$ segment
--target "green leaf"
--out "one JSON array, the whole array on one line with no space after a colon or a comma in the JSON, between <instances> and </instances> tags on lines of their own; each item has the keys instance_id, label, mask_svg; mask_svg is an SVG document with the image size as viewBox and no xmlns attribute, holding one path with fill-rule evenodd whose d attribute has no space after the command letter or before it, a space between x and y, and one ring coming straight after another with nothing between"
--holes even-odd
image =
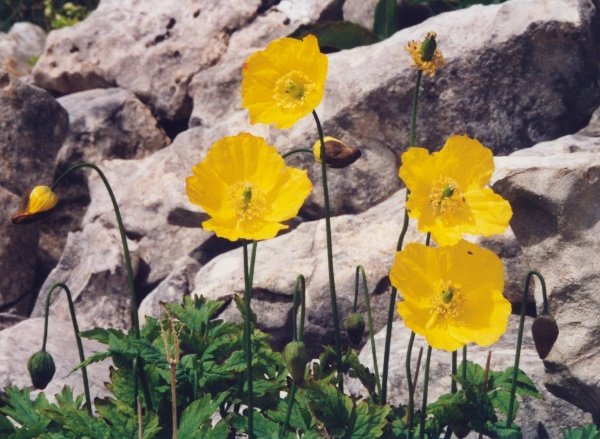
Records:
<instances>
[{"instance_id":1,"label":"green leaf","mask_svg":"<svg viewBox=\"0 0 600 439\"><path fill-rule=\"evenodd\" d=\"M303 38L309 34L315 35L318 40L320 49L324 53L328 53L336 51L350 49L356 47L368 45L378 42L378 38L374 33L358 24L345 21L326 21L319 23L300 26L291 36L294 38Z\"/></svg>"},{"instance_id":2,"label":"green leaf","mask_svg":"<svg viewBox=\"0 0 600 439\"><path fill-rule=\"evenodd\" d=\"M502 423L497 423L492 425L489 432L488 432L493 439L522 439L522 433L519 427L515 425L509 428L507 428L503 421Z\"/></svg>"},{"instance_id":3,"label":"green leaf","mask_svg":"<svg viewBox=\"0 0 600 439\"><path fill-rule=\"evenodd\" d=\"M588 425L578 428L564 430L562 433L564 439L600 439L600 433L597 428L595 424L588 424Z\"/></svg>"},{"instance_id":4,"label":"green leaf","mask_svg":"<svg viewBox=\"0 0 600 439\"><path fill-rule=\"evenodd\" d=\"M228 395L224 393L213 400L209 394L205 395L191 404L183 411L179 424L178 434L181 439L192 439L198 437L198 431L205 423L210 422L211 417Z\"/></svg>"},{"instance_id":5,"label":"green leaf","mask_svg":"<svg viewBox=\"0 0 600 439\"><path fill-rule=\"evenodd\" d=\"M317 382L311 382L306 385L306 396L311 410L319 422L323 423L327 431L330 435L335 437L344 436L346 428L349 424L353 409L352 400L344 394L340 393L336 386L329 384L324 384Z\"/></svg>"},{"instance_id":6,"label":"green leaf","mask_svg":"<svg viewBox=\"0 0 600 439\"><path fill-rule=\"evenodd\" d=\"M5 389L6 394L4 403L7 405L0 407L0 412L8 416L21 425L16 437L22 438L35 437L45 432L47 427L51 421L40 414L40 410L51 406L43 393L39 393L37 397L33 402L30 398L30 391L27 389L20 390L14 386L10 386Z\"/></svg>"},{"instance_id":7,"label":"green leaf","mask_svg":"<svg viewBox=\"0 0 600 439\"><path fill-rule=\"evenodd\" d=\"M519 370L517 376L517 381L516 394L520 396L528 396L538 398L542 398L532 380L521 370ZM495 372L490 373L489 383L488 388L492 389L499 387L510 390L512 385L514 367L510 367L501 373Z\"/></svg>"},{"instance_id":8,"label":"green leaf","mask_svg":"<svg viewBox=\"0 0 600 439\"><path fill-rule=\"evenodd\" d=\"M104 344L109 344L109 339L111 335L114 337L122 339L126 338L127 336L123 331L115 329L94 328L87 331L80 331L80 336L89 339L98 341Z\"/></svg>"},{"instance_id":9,"label":"green leaf","mask_svg":"<svg viewBox=\"0 0 600 439\"><path fill-rule=\"evenodd\" d=\"M378 0L375 10L374 31L375 35L381 40L387 39L394 34L397 30L398 15L397 0Z\"/></svg>"},{"instance_id":10,"label":"green leaf","mask_svg":"<svg viewBox=\"0 0 600 439\"><path fill-rule=\"evenodd\" d=\"M9 421L7 417L0 415L0 437L7 437L16 430L13 424Z\"/></svg>"},{"instance_id":11,"label":"green leaf","mask_svg":"<svg viewBox=\"0 0 600 439\"><path fill-rule=\"evenodd\" d=\"M355 408L355 414L353 424L345 437L355 439L377 439L381 437L386 423L386 418L391 410L388 405L382 406L361 402Z\"/></svg>"}]
</instances>

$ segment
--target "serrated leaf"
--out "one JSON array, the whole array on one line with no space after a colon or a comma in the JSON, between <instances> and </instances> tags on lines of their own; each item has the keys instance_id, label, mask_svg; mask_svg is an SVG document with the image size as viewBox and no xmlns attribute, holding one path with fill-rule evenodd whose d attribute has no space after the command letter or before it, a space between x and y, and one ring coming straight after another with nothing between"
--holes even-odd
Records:
<instances>
[{"instance_id":1,"label":"serrated leaf","mask_svg":"<svg viewBox=\"0 0 600 439\"><path fill-rule=\"evenodd\" d=\"M520 396L528 396L538 398L542 398L532 380L521 370L519 369L517 376L517 381L516 394ZM510 367L498 375L495 374L491 375L490 384L489 388L501 387L510 390L512 385L514 367Z\"/></svg>"},{"instance_id":2,"label":"serrated leaf","mask_svg":"<svg viewBox=\"0 0 600 439\"><path fill-rule=\"evenodd\" d=\"M316 36L320 48L323 53L329 53L334 51L350 49L361 46L373 44L379 41L376 35L368 29L356 23L345 21L326 21L318 23L300 26L290 37L302 39L309 34Z\"/></svg>"},{"instance_id":3,"label":"serrated leaf","mask_svg":"<svg viewBox=\"0 0 600 439\"><path fill-rule=\"evenodd\" d=\"M353 439L377 439L381 437L386 423L386 418L391 410L387 404L384 407L362 402L356 405L353 417L354 421L351 427L347 432L345 437Z\"/></svg>"},{"instance_id":4,"label":"serrated leaf","mask_svg":"<svg viewBox=\"0 0 600 439\"><path fill-rule=\"evenodd\" d=\"M515 425L511 426L513 427L508 428L502 423L492 424L489 433L493 439L522 439L522 433L519 427Z\"/></svg>"},{"instance_id":5,"label":"serrated leaf","mask_svg":"<svg viewBox=\"0 0 600 439\"><path fill-rule=\"evenodd\" d=\"M109 344L109 339L111 336L122 339L126 338L127 336L123 331L115 329L94 328L86 331L80 331L80 336L88 339L95 340L101 343L105 344Z\"/></svg>"},{"instance_id":6,"label":"serrated leaf","mask_svg":"<svg viewBox=\"0 0 600 439\"><path fill-rule=\"evenodd\" d=\"M34 437L43 433L50 422L50 420L42 416L38 410L51 407L43 393L40 393L34 401L30 400L30 392L27 388L21 390L12 386L10 386L5 389L6 394L4 403L7 405L0 407L0 413L8 416L21 425L19 438Z\"/></svg>"},{"instance_id":7,"label":"serrated leaf","mask_svg":"<svg viewBox=\"0 0 600 439\"><path fill-rule=\"evenodd\" d=\"M398 13L397 0L379 0L376 5L374 20L374 34L381 40L388 38L397 31Z\"/></svg>"},{"instance_id":8,"label":"serrated leaf","mask_svg":"<svg viewBox=\"0 0 600 439\"><path fill-rule=\"evenodd\" d=\"M345 434L347 425L349 424L353 409L352 400L348 397L340 392L334 385L316 382L312 382L306 385L306 396L310 409L319 422L323 423L328 433L332 436L342 436Z\"/></svg>"},{"instance_id":9,"label":"serrated leaf","mask_svg":"<svg viewBox=\"0 0 600 439\"><path fill-rule=\"evenodd\" d=\"M210 422L211 416L217 411L219 406L228 395L224 393L212 400L211 395L208 394L190 404L183 412L179 423L178 434L181 439L192 439L198 437L198 431L206 422Z\"/></svg>"},{"instance_id":10,"label":"serrated leaf","mask_svg":"<svg viewBox=\"0 0 600 439\"><path fill-rule=\"evenodd\" d=\"M0 437L8 437L8 435L14 432L15 428L13 424L6 417L2 415L0 415Z\"/></svg>"}]
</instances>

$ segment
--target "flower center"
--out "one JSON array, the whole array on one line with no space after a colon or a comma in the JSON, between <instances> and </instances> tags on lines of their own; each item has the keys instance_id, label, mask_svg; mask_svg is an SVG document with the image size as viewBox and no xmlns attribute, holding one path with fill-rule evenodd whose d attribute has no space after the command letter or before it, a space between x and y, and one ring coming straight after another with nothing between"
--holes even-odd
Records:
<instances>
[{"instance_id":1,"label":"flower center","mask_svg":"<svg viewBox=\"0 0 600 439\"><path fill-rule=\"evenodd\" d=\"M448 281L443 281L440 286L440 292L434 295L430 298L431 306L431 315L426 325L428 329L438 324L441 320L445 320L449 319L456 320L460 318L463 299L462 293L460 285L454 284Z\"/></svg>"},{"instance_id":2,"label":"flower center","mask_svg":"<svg viewBox=\"0 0 600 439\"><path fill-rule=\"evenodd\" d=\"M281 108L288 111L293 110L304 105L306 101L306 96L316 89L316 85L302 72L294 70L280 78L276 83L274 93L274 98Z\"/></svg>"},{"instance_id":3,"label":"flower center","mask_svg":"<svg viewBox=\"0 0 600 439\"><path fill-rule=\"evenodd\" d=\"M265 216L270 212L265 195L259 188L253 187L252 183L246 182L238 182L230 187L230 199L241 227L248 229L255 227L259 227L259 223L263 221Z\"/></svg>"},{"instance_id":4,"label":"flower center","mask_svg":"<svg viewBox=\"0 0 600 439\"><path fill-rule=\"evenodd\" d=\"M458 184L455 180L447 177L443 177L436 182L431 190L429 197L429 202L438 214L455 213L463 206L465 202Z\"/></svg>"}]
</instances>

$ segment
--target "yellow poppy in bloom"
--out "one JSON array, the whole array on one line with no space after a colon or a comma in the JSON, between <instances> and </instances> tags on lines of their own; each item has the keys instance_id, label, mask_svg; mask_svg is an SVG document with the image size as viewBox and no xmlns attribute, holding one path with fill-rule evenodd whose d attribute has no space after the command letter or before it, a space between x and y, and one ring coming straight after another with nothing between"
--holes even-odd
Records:
<instances>
[{"instance_id":1,"label":"yellow poppy in bloom","mask_svg":"<svg viewBox=\"0 0 600 439\"><path fill-rule=\"evenodd\" d=\"M41 214L49 211L55 207L58 202L58 198L49 186L36 186L31 191L28 196L25 197L21 206L17 212L13 215L12 220L14 224L31 222Z\"/></svg>"},{"instance_id":2,"label":"yellow poppy in bloom","mask_svg":"<svg viewBox=\"0 0 600 439\"><path fill-rule=\"evenodd\" d=\"M463 240L451 247L430 247L412 242L402 251L397 253L390 274L391 283L398 289L403 299L396 307L406 326L426 338L429 345L434 348L450 351L456 350L469 343L475 343L482 346L488 346L496 342L506 330L508 318L511 312L511 304L503 297L504 273L502 262L495 253Z\"/></svg>"},{"instance_id":3,"label":"yellow poppy in bloom","mask_svg":"<svg viewBox=\"0 0 600 439\"><path fill-rule=\"evenodd\" d=\"M510 204L487 186L494 170L493 153L477 141L466 136L451 136L440 151L430 154L425 148L411 147L402 156L402 164L399 170L399 176L404 182L410 193L406 206L410 217L418 219L418 230L425 232L430 232L434 240L440 245L452 245L459 241L463 234L474 234L487 236L503 233L506 229L512 214Z\"/></svg>"},{"instance_id":4,"label":"yellow poppy in bloom","mask_svg":"<svg viewBox=\"0 0 600 439\"><path fill-rule=\"evenodd\" d=\"M328 57L320 52L317 38L309 34L302 40L283 38L271 42L264 50L253 53L243 65L242 94L243 106L249 110L251 123L273 124L280 129L291 127L301 118L309 114L319 105L323 96L328 64Z\"/></svg>"},{"instance_id":5,"label":"yellow poppy in bloom","mask_svg":"<svg viewBox=\"0 0 600 439\"><path fill-rule=\"evenodd\" d=\"M445 66L445 61L441 52L437 47L436 36L435 32L429 32L424 41L410 41L408 44L406 49L411 56L415 67L432 77L435 75L438 70Z\"/></svg>"},{"instance_id":6,"label":"yellow poppy in bloom","mask_svg":"<svg viewBox=\"0 0 600 439\"><path fill-rule=\"evenodd\" d=\"M186 179L186 192L191 202L202 207L211 218L201 223L206 231L214 231L216 235L233 241L240 239L259 240L274 238L279 231L288 227L280 223L295 216L312 189L312 185L306 171L286 166L284 160L273 146L268 145L264 139L247 133L241 133L235 136L224 137L213 144L209 150L204 160L193 167L193 175Z\"/></svg>"}]
</instances>

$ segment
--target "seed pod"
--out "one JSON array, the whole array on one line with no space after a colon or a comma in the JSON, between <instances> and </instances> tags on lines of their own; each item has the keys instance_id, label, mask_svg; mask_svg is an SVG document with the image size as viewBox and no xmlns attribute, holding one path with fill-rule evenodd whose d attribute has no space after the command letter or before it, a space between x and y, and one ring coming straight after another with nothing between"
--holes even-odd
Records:
<instances>
[{"instance_id":1,"label":"seed pod","mask_svg":"<svg viewBox=\"0 0 600 439\"><path fill-rule=\"evenodd\" d=\"M551 315L543 314L535 319L532 325L532 333L536 349L540 358L541 359L545 359L550 352L559 334L559 329L555 320Z\"/></svg>"},{"instance_id":2,"label":"seed pod","mask_svg":"<svg viewBox=\"0 0 600 439\"><path fill-rule=\"evenodd\" d=\"M326 163L329 168L344 168L349 166L357 160L362 154L360 150L339 140L329 136L325 136L324 138L326 158ZM313 146L313 152L315 159L319 162L321 161L320 150L320 141L317 141Z\"/></svg>"},{"instance_id":3,"label":"seed pod","mask_svg":"<svg viewBox=\"0 0 600 439\"><path fill-rule=\"evenodd\" d=\"M432 61L434 56L435 51L437 47L436 36L436 32L429 32L426 36L424 40L421 45L420 52L421 50L421 59L426 62Z\"/></svg>"},{"instance_id":4,"label":"seed pod","mask_svg":"<svg viewBox=\"0 0 600 439\"><path fill-rule=\"evenodd\" d=\"M38 351L31 356L28 361L27 366L32 382L33 386L38 389L44 389L52 379L56 369L53 357L47 351Z\"/></svg>"},{"instance_id":5,"label":"seed pod","mask_svg":"<svg viewBox=\"0 0 600 439\"><path fill-rule=\"evenodd\" d=\"M359 345L362 339L365 329L365 322L362 316L358 312L349 314L344 323L345 328L349 338L352 345Z\"/></svg>"},{"instance_id":6,"label":"seed pod","mask_svg":"<svg viewBox=\"0 0 600 439\"><path fill-rule=\"evenodd\" d=\"M296 384L300 384L303 382L306 365L308 361L304 342L298 341L292 341L285 346L284 353L284 360L289 371Z\"/></svg>"}]
</instances>

